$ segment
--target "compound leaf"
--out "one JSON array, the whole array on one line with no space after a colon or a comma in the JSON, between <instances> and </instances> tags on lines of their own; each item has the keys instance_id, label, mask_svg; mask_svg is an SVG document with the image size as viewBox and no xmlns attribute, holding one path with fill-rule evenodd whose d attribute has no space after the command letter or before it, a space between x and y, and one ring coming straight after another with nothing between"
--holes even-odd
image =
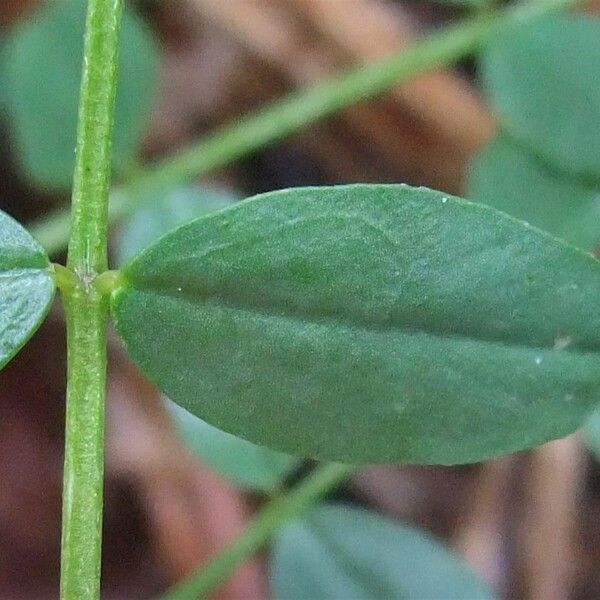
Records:
<instances>
[{"instance_id":1,"label":"compound leaf","mask_svg":"<svg viewBox=\"0 0 600 600\"><path fill-rule=\"evenodd\" d=\"M319 600L349 598L354 600L427 598L462 599L482 600L493 598L492 592L458 557L427 533L395 522L364 510L337 505L326 505L313 509L303 518L290 523L277 535L271 555L270 575L275 598L283 600Z\"/></svg>"},{"instance_id":2,"label":"compound leaf","mask_svg":"<svg viewBox=\"0 0 600 600\"><path fill-rule=\"evenodd\" d=\"M82 65L83 43L87 2L83 0L52 0L28 21L14 28L8 37L3 53L6 88L4 95L17 157L26 175L36 185L47 188L70 188L73 171L79 91ZM125 7L123 17L113 147L113 169L117 174L123 172L135 156L148 124L157 80L157 49L152 35L142 21L129 8Z\"/></svg>"},{"instance_id":3,"label":"compound leaf","mask_svg":"<svg viewBox=\"0 0 600 600\"><path fill-rule=\"evenodd\" d=\"M166 395L194 414L225 431L284 452L345 462L396 462L453 463L474 461L532 446L567 434L580 425L600 394L600 263L592 256L493 209L424 189L390 185L358 185L327 188L301 188L268 193L182 226L136 256L123 269L124 284L113 294L111 304L116 327L131 356Z\"/></svg>"},{"instance_id":4,"label":"compound leaf","mask_svg":"<svg viewBox=\"0 0 600 600\"><path fill-rule=\"evenodd\" d=\"M600 120L600 79L597 75L600 70L600 20L582 16L556 16L504 30L485 48L482 57L482 74L484 85L505 129L515 138L530 146L547 159L567 171L596 178L600 177L600 136L596 125Z\"/></svg>"},{"instance_id":5,"label":"compound leaf","mask_svg":"<svg viewBox=\"0 0 600 600\"><path fill-rule=\"evenodd\" d=\"M28 340L42 323L52 303L54 292L54 282L49 270L49 261L43 249L29 234L23 227L5 213L0 210L0 369L10 360Z\"/></svg>"},{"instance_id":6,"label":"compound leaf","mask_svg":"<svg viewBox=\"0 0 600 600\"><path fill-rule=\"evenodd\" d=\"M593 250L600 247L600 189L580 182L552 169L523 148L505 136L500 136L484 149L477 158L471 171L469 185L469 197L473 200L490 205L540 228L587 250Z\"/></svg>"}]
</instances>

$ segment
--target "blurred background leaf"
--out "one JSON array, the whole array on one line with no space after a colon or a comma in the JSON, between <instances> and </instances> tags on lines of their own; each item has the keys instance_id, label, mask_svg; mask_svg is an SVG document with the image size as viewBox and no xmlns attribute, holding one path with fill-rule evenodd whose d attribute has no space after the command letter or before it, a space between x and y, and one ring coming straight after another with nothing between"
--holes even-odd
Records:
<instances>
[{"instance_id":1,"label":"blurred background leaf","mask_svg":"<svg viewBox=\"0 0 600 600\"><path fill-rule=\"evenodd\" d=\"M500 135L487 146L477 157L472 168L468 184L468 197L472 200L487 204L534 225L587 250L592 250L600 245L600 189L586 184L557 171L505 135Z\"/></svg>"},{"instance_id":2,"label":"blurred background leaf","mask_svg":"<svg viewBox=\"0 0 600 600\"><path fill-rule=\"evenodd\" d=\"M475 599L481 600L494 597L491 590L451 551L425 532L406 526L364 510L341 505L325 505L312 509L306 516L287 525L277 536L271 555L270 573L275 598L282 600L331 599L371 600L375 598L404 599L414 598Z\"/></svg>"},{"instance_id":3,"label":"blurred background leaf","mask_svg":"<svg viewBox=\"0 0 600 600\"><path fill-rule=\"evenodd\" d=\"M582 430L584 441L587 447L593 454L598 461L600 461L600 409L596 409L592 414L585 425Z\"/></svg>"},{"instance_id":4,"label":"blurred background leaf","mask_svg":"<svg viewBox=\"0 0 600 600\"><path fill-rule=\"evenodd\" d=\"M580 16L558 16L541 19L536 23L504 30L484 49L481 59L481 72L485 89L502 125L511 136L529 146L560 169L596 179L600 179L600 136L597 131L600 120L600 77L600 19Z\"/></svg>"},{"instance_id":5,"label":"blurred background leaf","mask_svg":"<svg viewBox=\"0 0 600 600\"><path fill-rule=\"evenodd\" d=\"M206 464L241 487L272 493L282 485L284 478L300 463L298 459L251 443L245 440L222 431L198 418L167 399L167 406L177 428L184 440L187 447Z\"/></svg>"},{"instance_id":6,"label":"blurred background leaf","mask_svg":"<svg viewBox=\"0 0 600 600\"><path fill-rule=\"evenodd\" d=\"M119 264L125 263L136 254L165 234L179 226L194 219L231 205L240 198L232 192L224 188L188 185L165 190L136 211L124 221L121 228L117 250L117 260Z\"/></svg>"},{"instance_id":7,"label":"blurred background leaf","mask_svg":"<svg viewBox=\"0 0 600 600\"><path fill-rule=\"evenodd\" d=\"M2 95L9 118L10 130L16 149L16 155L23 172L30 181L43 188L69 188L73 172L79 90L82 65L82 43L87 3L83 0L54 0L34 14L32 18L14 27L9 33L3 48L0 72L4 74L6 86ZM143 137L147 130L157 88L158 53L153 34L143 21L126 5L123 17L113 152L113 172L117 176L127 170L138 154Z\"/></svg>"}]
</instances>

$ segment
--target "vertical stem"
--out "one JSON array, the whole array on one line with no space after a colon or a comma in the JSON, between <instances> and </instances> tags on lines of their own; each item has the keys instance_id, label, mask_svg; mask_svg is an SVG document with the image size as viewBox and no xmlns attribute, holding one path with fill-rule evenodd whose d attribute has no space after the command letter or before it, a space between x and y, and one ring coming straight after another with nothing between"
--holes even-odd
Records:
<instances>
[{"instance_id":1,"label":"vertical stem","mask_svg":"<svg viewBox=\"0 0 600 600\"><path fill-rule=\"evenodd\" d=\"M67 322L68 368L61 566L61 599L99 599L100 587L104 453L104 407L106 392L106 334L108 314L108 303L93 284L94 278L107 268L107 224L110 163L117 67L119 30L122 7L121 0L89 0L86 28L73 192L71 233L67 265L76 275L78 285L64 293Z\"/></svg>"}]
</instances>

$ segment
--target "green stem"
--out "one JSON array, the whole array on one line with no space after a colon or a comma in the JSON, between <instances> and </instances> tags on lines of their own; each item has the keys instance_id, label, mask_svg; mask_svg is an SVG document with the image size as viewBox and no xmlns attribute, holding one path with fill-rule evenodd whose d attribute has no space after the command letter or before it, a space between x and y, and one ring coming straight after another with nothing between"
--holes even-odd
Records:
<instances>
[{"instance_id":1,"label":"green stem","mask_svg":"<svg viewBox=\"0 0 600 600\"><path fill-rule=\"evenodd\" d=\"M108 313L108 302L93 284L95 277L107 269L108 198L110 183L110 158L115 98L119 32L122 7L121 0L89 0L86 28L72 205L71 236L69 242L67 266L75 276L76 286L63 288L67 324L68 368L61 563L61 599L99 599L100 584L104 451L104 409L106 390L106 344Z\"/></svg>"},{"instance_id":2,"label":"green stem","mask_svg":"<svg viewBox=\"0 0 600 600\"><path fill-rule=\"evenodd\" d=\"M243 118L156 165L140 169L115 195L111 202L110 221L115 220L133 211L139 202L154 196L157 188L164 188L188 179L201 177L213 170L227 165L340 110L360 101L373 97L420 74L449 65L476 51L499 30L517 23L526 22L542 15L555 13L580 4L583 0L537 0L498 13L486 14L450 27L419 42L401 53L365 66L286 98ZM68 219L64 213L59 211L32 226L31 231L51 254L64 248Z\"/></svg>"},{"instance_id":3,"label":"green stem","mask_svg":"<svg viewBox=\"0 0 600 600\"><path fill-rule=\"evenodd\" d=\"M285 496L270 502L261 511L240 537L216 556L208 565L202 566L198 572L166 594L162 600L194 600L203 597L219 584L225 581L238 567L255 553L276 534L284 524L312 505L325 494L345 480L356 471L356 467L332 462L319 467Z\"/></svg>"}]
</instances>

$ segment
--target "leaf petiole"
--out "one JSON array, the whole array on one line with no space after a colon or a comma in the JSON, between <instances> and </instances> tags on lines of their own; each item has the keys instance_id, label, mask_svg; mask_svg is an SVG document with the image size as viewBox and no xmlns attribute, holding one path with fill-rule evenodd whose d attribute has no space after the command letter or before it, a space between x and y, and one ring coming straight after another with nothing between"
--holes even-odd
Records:
<instances>
[{"instance_id":1,"label":"leaf petiole","mask_svg":"<svg viewBox=\"0 0 600 600\"><path fill-rule=\"evenodd\" d=\"M125 282L125 278L121 270L107 270L96 277L93 283L97 291L104 296L109 296L118 289L123 286Z\"/></svg>"}]
</instances>

